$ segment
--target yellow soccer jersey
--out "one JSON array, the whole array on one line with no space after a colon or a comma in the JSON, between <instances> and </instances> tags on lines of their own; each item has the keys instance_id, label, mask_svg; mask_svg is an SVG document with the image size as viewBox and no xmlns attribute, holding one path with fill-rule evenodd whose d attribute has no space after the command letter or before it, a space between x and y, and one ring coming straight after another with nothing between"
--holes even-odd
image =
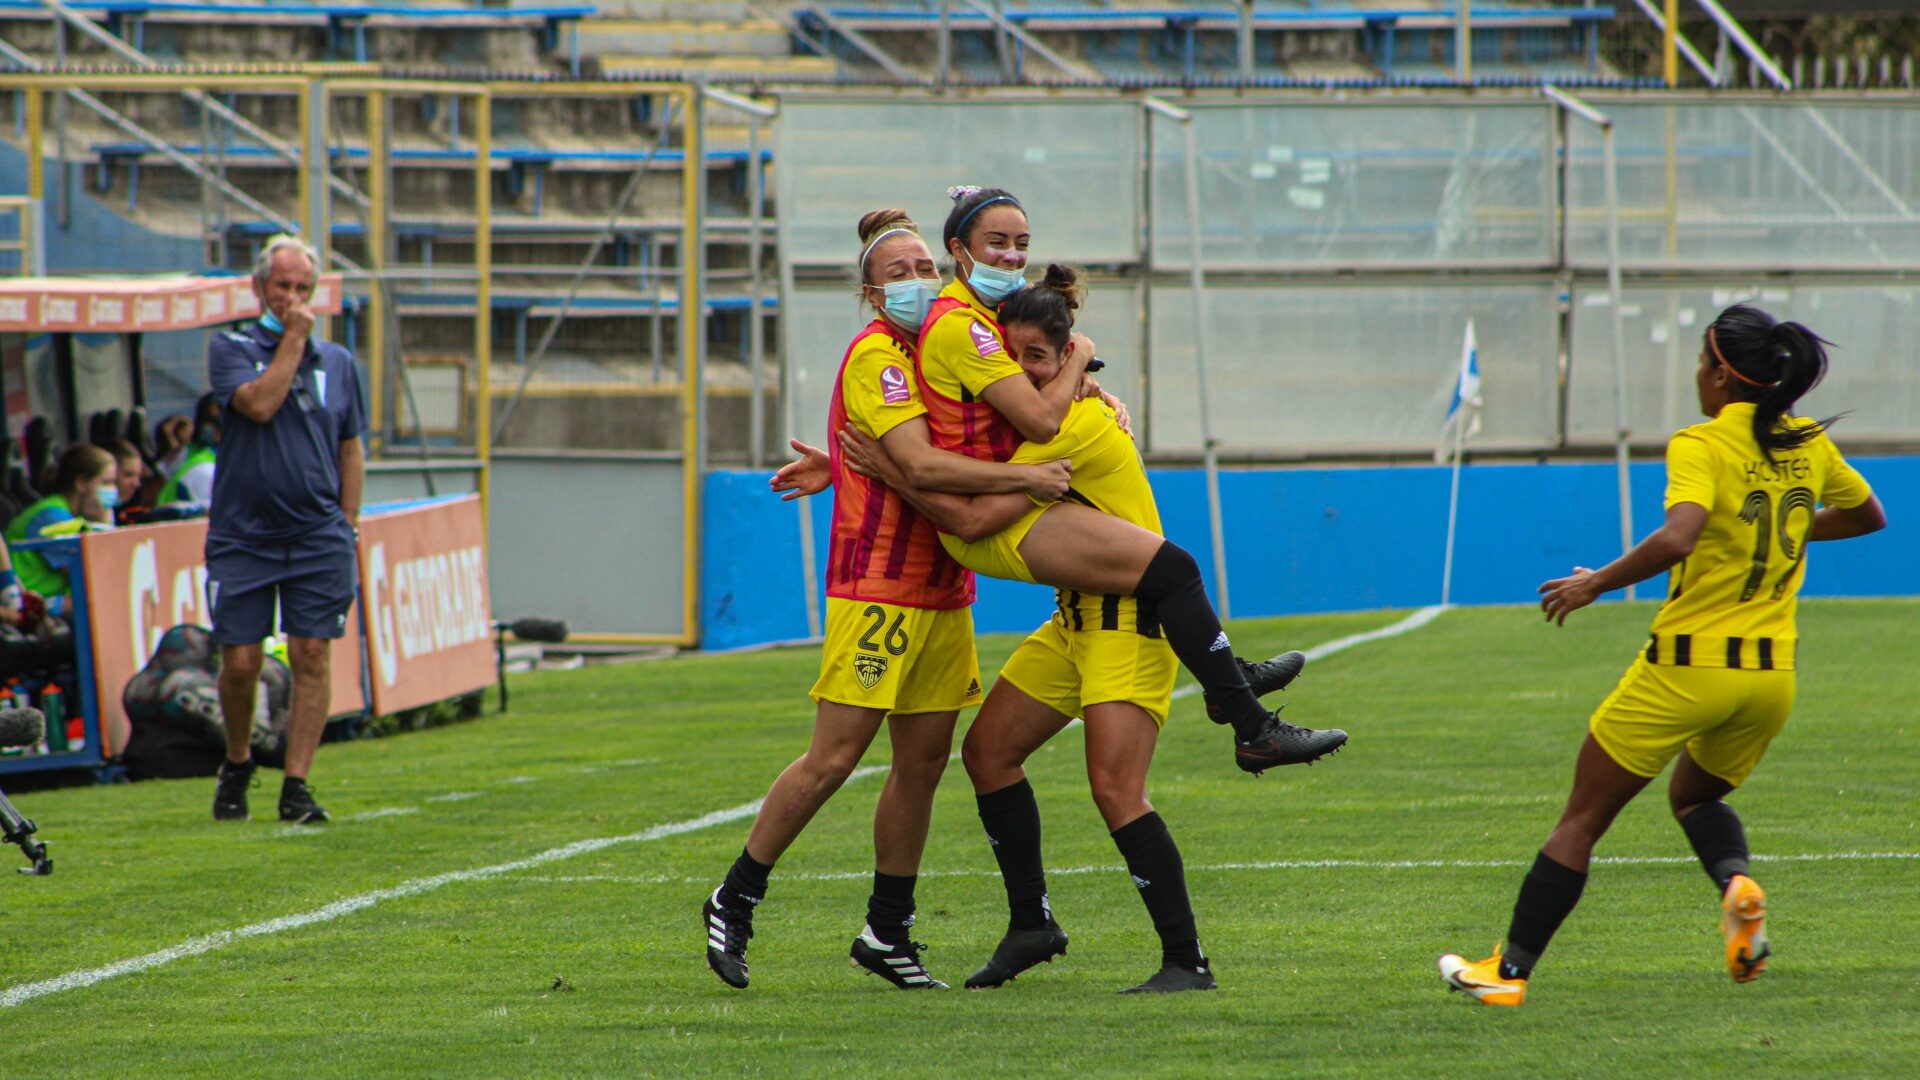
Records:
<instances>
[{"instance_id":1,"label":"yellow soccer jersey","mask_svg":"<svg viewBox=\"0 0 1920 1080\"><path fill-rule=\"evenodd\" d=\"M1668 597L1652 624L1656 649L1666 646L1665 655L1649 654L1654 662L1719 667L1791 666L1791 650L1778 644L1797 638L1795 611L1816 506L1849 509L1869 500L1871 488L1823 433L1797 449L1774 452L1771 464L1752 438L1753 403L1731 403L1714 419L1677 432L1668 444L1666 507L1689 502L1707 509L1709 517L1691 555L1670 572ZM1678 661L1671 650L1680 637L1705 636L1711 644ZM1768 639L1766 657L1753 647L1758 639ZM1773 651L1784 653L1785 662L1774 664ZM1731 659L1731 649L1743 649L1739 659Z\"/></svg>"},{"instance_id":2,"label":"yellow soccer jersey","mask_svg":"<svg viewBox=\"0 0 1920 1080\"><path fill-rule=\"evenodd\" d=\"M1075 401L1055 438L1045 444L1022 443L1010 461L1020 465L1063 459L1071 460L1072 476L1067 498L1115 516L1156 534L1164 536L1156 502L1137 449L1131 438L1118 427L1114 411L1096 397ZM1150 618L1141 626L1136 619L1137 603L1133 597L1108 596L1056 590L1063 621L1073 629L1124 629L1159 636Z\"/></svg>"},{"instance_id":3,"label":"yellow soccer jersey","mask_svg":"<svg viewBox=\"0 0 1920 1080\"><path fill-rule=\"evenodd\" d=\"M855 345L842 370L842 404L848 420L876 441L900 423L927 414L913 375L913 360L905 346L890 334L869 332Z\"/></svg>"},{"instance_id":4,"label":"yellow soccer jersey","mask_svg":"<svg viewBox=\"0 0 1920 1080\"><path fill-rule=\"evenodd\" d=\"M1007 350L993 309L982 306L969 288L957 280L941 290L940 298L959 300L965 307L947 312L927 330L921 345L922 372L932 390L951 401L968 402L980 400L986 387L1005 378L1024 374L1023 369Z\"/></svg>"}]
</instances>

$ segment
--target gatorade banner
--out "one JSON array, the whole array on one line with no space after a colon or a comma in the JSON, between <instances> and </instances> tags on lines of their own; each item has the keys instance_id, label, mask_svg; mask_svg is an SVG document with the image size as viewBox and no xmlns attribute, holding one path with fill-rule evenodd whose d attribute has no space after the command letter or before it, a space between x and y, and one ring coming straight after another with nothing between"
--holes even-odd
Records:
<instances>
[{"instance_id":1,"label":"gatorade banner","mask_svg":"<svg viewBox=\"0 0 1920 1080\"><path fill-rule=\"evenodd\" d=\"M128 681L148 663L167 629L184 624L211 627L211 614L207 603L204 549L208 526L202 520L82 534L81 553L90 625L94 686L100 717L104 756L112 757L125 747L130 728L121 699ZM357 603L348 618L346 635L333 644L331 670L331 714L362 712L360 623Z\"/></svg>"},{"instance_id":2,"label":"gatorade banner","mask_svg":"<svg viewBox=\"0 0 1920 1080\"><path fill-rule=\"evenodd\" d=\"M374 712L384 715L484 689L495 680L484 525L477 495L427 506L362 517L360 546L362 597L366 607L367 651Z\"/></svg>"}]
</instances>

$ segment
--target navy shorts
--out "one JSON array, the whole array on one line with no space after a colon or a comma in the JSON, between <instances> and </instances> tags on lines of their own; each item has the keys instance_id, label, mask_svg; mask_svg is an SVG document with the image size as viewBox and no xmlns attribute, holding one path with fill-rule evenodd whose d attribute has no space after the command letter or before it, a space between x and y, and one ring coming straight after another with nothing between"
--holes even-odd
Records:
<instances>
[{"instance_id":1,"label":"navy shorts","mask_svg":"<svg viewBox=\"0 0 1920 1080\"><path fill-rule=\"evenodd\" d=\"M358 588L357 556L351 542L328 539L285 544L242 544L209 540L207 547L207 598L213 621L212 638L219 645L259 644L271 634L276 600L280 611L280 632L287 636L333 640L345 635L348 615Z\"/></svg>"}]
</instances>

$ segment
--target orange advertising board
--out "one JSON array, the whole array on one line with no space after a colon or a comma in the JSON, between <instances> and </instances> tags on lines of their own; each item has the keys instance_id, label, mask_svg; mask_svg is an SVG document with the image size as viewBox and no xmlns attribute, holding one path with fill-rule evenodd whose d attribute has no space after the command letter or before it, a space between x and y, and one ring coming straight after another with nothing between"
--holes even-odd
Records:
<instances>
[{"instance_id":1,"label":"orange advertising board","mask_svg":"<svg viewBox=\"0 0 1920 1080\"><path fill-rule=\"evenodd\" d=\"M434 505L362 517L360 546L362 597L366 606L370 681L375 713L390 714L485 688L495 680L484 525L477 495Z\"/></svg>"},{"instance_id":2,"label":"orange advertising board","mask_svg":"<svg viewBox=\"0 0 1920 1080\"><path fill-rule=\"evenodd\" d=\"M211 626L211 614L206 600L205 521L191 521L83 534L81 552L88 604L95 683L105 754L112 757L124 748L130 728L121 700L126 683L149 661L166 631L179 624ZM347 621L347 634L333 645L331 671L331 712L336 715L365 708L360 678L360 623L356 604Z\"/></svg>"},{"instance_id":3,"label":"orange advertising board","mask_svg":"<svg viewBox=\"0 0 1920 1080\"><path fill-rule=\"evenodd\" d=\"M252 318L259 314L259 305L248 277L168 276L119 279L89 278L12 278L0 280L0 331L34 333L63 331L135 333L186 329ZM343 280L340 274L322 274L309 305L316 314L333 315L342 312Z\"/></svg>"}]
</instances>

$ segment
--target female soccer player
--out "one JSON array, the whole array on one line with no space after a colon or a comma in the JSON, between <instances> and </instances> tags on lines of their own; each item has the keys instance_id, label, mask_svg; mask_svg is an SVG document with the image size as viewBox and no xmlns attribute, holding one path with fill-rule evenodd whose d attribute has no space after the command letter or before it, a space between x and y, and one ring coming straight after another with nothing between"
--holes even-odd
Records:
<instances>
[{"instance_id":1,"label":"female soccer player","mask_svg":"<svg viewBox=\"0 0 1920 1080\"><path fill-rule=\"evenodd\" d=\"M1279 687L1297 668L1245 664L1233 655L1192 556L1154 531L1083 505L1070 502L1030 509L1009 526L982 537L942 533L941 542L960 564L981 573L1086 593L1135 597L1153 609L1170 647L1200 683L1210 717L1234 728L1238 766L1256 774L1272 766L1310 762L1341 747L1348 736L1338 730L1316 731L1287 724L1261 706L1258 697ZM1018 199L1002 189L959 187L948 192L955 201L943 231L943 241L956 263L956 280L943 290L921 335L918 371L934 447L985 460L1007 461L1022 441L1047 444L1060 431L1090 357L1066 349L1054 379L1037 388L1007 350L996 310L1023 287L1030 232ZM941 489L915 478L920 488Z\"/></svg>"},{"instance_id":2,"label":"female soccer player","mask_svg":"<svg viewBox=\"0 0 1920 1080\"><path fill-rule=\"evenodd\" d=\"M832 463L835 497L828 575L828 607L820 676L811 693L818 710L809 749L775 779L740 856L704 906L708 963L724 982L739 989L749 984L745 950L772 866L856 765L886 720L894 756L875 816L876 871L867 924L852 945L852 960L903 988L946 988L928 974L908 933L914 914L913 892L937 784L948 760L957 710L981 700L972 624L973 577L946 554L929 523L887 488ZM831 430L850 426L907 456L921 472L970 491L1024 492L1047 500L1065 494L1068 470L1064 463L1008 465L937 453L926 440L922 405L911 374L915 338L939 285L931 253L904 211L881 209L860 221L862 294L878 313L848 348L830 403Z\"/></svg>"},{"instance_id":3,"label":"female soccer player","mask_svg":"<svg viewBox=\"0 0 1920 1080\"><path fill-rule=\"evenodd\" d=\"M1520 1006L1531 972L1583 891L1593 849L1621 809L1677 756L1668 792L1671 809L1721 896L1726 965L1735 982L1750 982L1764 971L1770 951L1764 927L1765 895L1749 874L1749 850L1739 817L1723 798L1747 778L1787 719L1795 691L1796 599L1809 542L1862 536L1884 527L1886 514L1862 477L1847 464L1825 433L1830 423L1792 417L1788 410L1825 375L1824 341L1800 323L1778 322L1759 309L1737 304L1721 313L1706 331L1696 382L1702 412L1713 419L1675 433L1667 449L1666 523L1627 554L1597 571L1582 568L1539 586L1547 619L1560 622L1604 593L1671 571L1668 595L1653 622L1651 640L1589 722L1568 804L1523 882L1503 949L1476 963L1451 953L1438 959L1440 973L1451 986L1488 1005Z\"/></svg>"},{"instance_id":4,"label":"female soccer player","mask_svg":"<svg viewBox=\"0 0 1920 1080\"><path fill-rule=\"evenodd\" d=\"M1214 989L1215 981L1201 952L1179 852L1165 824L1146 799L1145 780L1159 732L1168 713L1179 666L1150 611L1131 596L1085 594L1061 589L1056 614L1015 649L967 735L962 753L1007 891L1011 927L989 961L966 981L969 988L1000 986L1021 972L1066 950L1067 937L1054 920L1045 885L1037 808L1023 762L1078 715L1085 719L1087 765L1093 798L1126 862L1162 941L1162 969L1128 993ZM1157 507L1136 449L1102 401L1077 401L1056 436L1046 443L1022 443L1011 456L1014 463L1073 460L1073 497L1155 535L1162 532ZM1083 292L1075 270L1053 264L1039 286L1015 293L999 308L999 323L1010 351L1034 385L1044 385L1067 363L1077 343L1069 335ZM1002 527L1033 509L1021 495L959 497L914 489L878 445L850 436L851 454L947 531L964 534Z\"/></svg>"}]
</instances>

